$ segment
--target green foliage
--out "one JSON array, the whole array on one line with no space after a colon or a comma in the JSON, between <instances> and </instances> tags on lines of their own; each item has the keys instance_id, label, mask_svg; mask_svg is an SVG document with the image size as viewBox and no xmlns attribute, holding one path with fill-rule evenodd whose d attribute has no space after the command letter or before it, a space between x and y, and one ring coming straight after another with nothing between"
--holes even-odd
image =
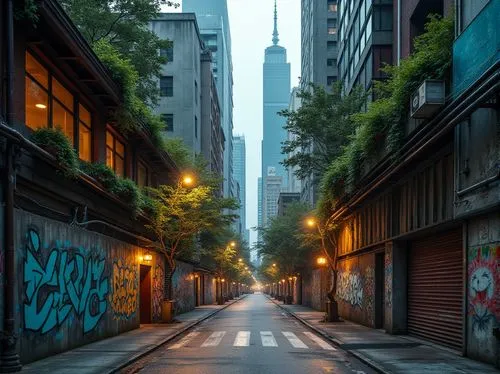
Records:
<instances>
[{"instance_id":1,"label":"green foliage","mask_svg":"<svg viewBox=\"0 0 500 374\"><path fill-rule=\"evenodd\" d=\"M36 144L48 152L54 155L58 164L62 167L64 175L69 178L76 178L79 174L78 157L72 145L66 135L62 132L60 128L40 128L35 130L31 136L31 140Z\"/></svg>"},{"instance_id":2,"label":"green foliage","mask_svg":"<svg viewBox=\"0 0 500 374\"><path fill-rule=\"evenodd\" d=\"M355 124L350 115L359 111L366 97L360 87L356 87L349 95L342 95L342 86L340 82L333 84L331 92L327 92L323 87L311 84L309 89L300 91L298 95L302 103L300 108L296 111L284 110L279 113L288 120L285 127L295 138L285 141L282 147L282 153L290 156L282 162L285 167L297 167L296 174L300 179L304 179L313 173L317 174L322 173L333 160L340 155L342 147L347 143L355 128Z\"/></svg>"},{"instance_id":3,"label":"green foliage","mask_svg":"<svg viewBox=\"0 0 500 374\"><path fill-rule=\"evenodd\" d=\"M323 216L327 216L334 207L340 196L353 191L359 181L363 165L375 159L379 153L385 150L395 160L404 140L404 127L407 120L410 96L425 79L443 79L449 71L452 59L452 48L454 37L453 16L442 18L436 15L431 15L427 24L425 33L414 39L414 53L401 61L399 66L387 66L383 69L387 76L387 80L376 82L374 91L378 99L370 104L367 111L354 114L350 117L357 128L348 145L342 147L342 154L332 161L322 178L322 195L320 199L319 210Z\"/></svg>"},{"instance_id":4,"label":"green foliage","mask_svg":"<svg viewBox=\"0 0 500 374\"><path fill-rule=\"evenodd\" d=\"M111 44L121 55L126 57L137 73L139 78L137 82L137 96L143 102L149 104L156 104L159 96L156 79L160 74L162 65L165 61L158 53L159 49L164 48L168 45L168 41L159 39L149 28L149 21L157 17L162 4L178 7L178 4L169 1L155 0L138 0L134 1L126 0L60 0L60 2L73 21L92 47L101 41Z\"/></svg>"},{"instance_id":5,"label":"green foliage","mask_svg":"<svg viewBox=\"0 0 500 374\"><path fill-rule=\"evenodd\" d=\"M178 168L182 171L186 171L193 168L193 159L190 151L185 144L182 138L167 138L164 143L165 145L165 149L172 158L176 164Z\"/></svg>"},{"instance_id":6,"label":"green foliage","mask_svg":"<svg viewBox=\"0 0 500 374\"><path fill-rule=\"evenodd\" d=\"M81 162L80 166L82 171L96 180L107 190L115 195L132 208L134 215L138 214L143 205L144 198L134 181L117 176L112 169L101 163L95 163Z\"/></svg>"}]
</instances>

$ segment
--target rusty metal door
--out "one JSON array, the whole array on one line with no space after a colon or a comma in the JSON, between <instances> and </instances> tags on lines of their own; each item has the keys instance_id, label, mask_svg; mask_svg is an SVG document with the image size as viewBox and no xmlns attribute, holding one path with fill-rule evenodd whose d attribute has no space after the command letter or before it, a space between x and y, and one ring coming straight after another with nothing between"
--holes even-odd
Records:
<instances>
[{"instance_id":1,"label":"rusty metal door","mask_svg":"<svg viewBox=\"0 0 500 374\"><path fill-rule=\"evenodd\" d=\"M463 326L464 322L463 307L464 293L463 289L464 281L462 252L462 229L457 229L434 235L424 239L412 242L409 255L408 292L408 333L417 337L432 341L455 349L462 350L463 342Z\"/></svg>"}]
</instances>

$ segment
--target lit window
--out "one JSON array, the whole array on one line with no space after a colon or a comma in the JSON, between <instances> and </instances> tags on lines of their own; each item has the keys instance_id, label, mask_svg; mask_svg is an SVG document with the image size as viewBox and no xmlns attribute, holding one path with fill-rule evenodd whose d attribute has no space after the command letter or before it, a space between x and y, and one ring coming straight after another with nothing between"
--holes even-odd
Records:
<instances>
[{"instance_id":1,"label":"lit window","mask_svg":"<svg viewBox=\"0 0 500 374\"><path fill-rule=\"evenodd\" d=\"M162 76L160 79L160 95L164 97L172 97L173 95L173 77L171 76Z\"/></svg>"},{"instance_id":2,"label":"lit window","mask_svg":"<svg viewBox=\"0 0 500 374\"><path fill-rule=\"evenodd\" d=\"M335 2L329 1L328 2L328 11L333 12L337 12L337 4Z\"/></svg>"},{"instance_id":3,"label":"lit window","mask_svg":"<svg viewBox=\"0 0 500 374\"><path fill-rule=\"evenodd\" d=\"M90 162L92 158L91 156L92 150L92 137L91 116L89 111L85 107L80 104L79 107L79 155L80 159Z\"/></svg>"},{"instance_id":4,"label":"lit window","mask_svg":"<svg viewBox=\"0 0 500 374\"><path fill-rule=\"evenodd\" d=\"M125 176L125 148L124 143L117 139L117 138L112 132L108 131L106 133L106 165L115 171L117 175L122 177Z\"/></svg>"},{"instance_id":5,"label":"lit window","mask_svg":"<svg viewBox=\"0 0 500 374\"><path fill-rule=\"evenodd\" d=\"M137 182L138 186L143 187L144 187L149 185L148 180L148 170L145 164L144 163L139 161L137 165Z\"/></svg>"},{"instance_id":6,"label":"lit window","mask_svg":"<svg viewBox=\"0 0 500 374\"><path fill-rule=\"evenodd\" d=\"M333 27L328 27L328 34L331 35L335 35L337 32L337 28Z\"/></svg>"}]
</instances>

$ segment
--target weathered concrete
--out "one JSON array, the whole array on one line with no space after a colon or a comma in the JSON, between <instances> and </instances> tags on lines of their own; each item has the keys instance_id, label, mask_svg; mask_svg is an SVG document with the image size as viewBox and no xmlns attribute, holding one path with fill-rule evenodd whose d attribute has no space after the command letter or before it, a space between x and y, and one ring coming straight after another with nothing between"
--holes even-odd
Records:
<instances>
[{"instance_id":1,"label":"weathered concrete","mask_svg":"<svg viewBox=\"0 0 500 374\"><path fill-rule=\"evenodd\" d=\"M392 334L405 334L407 330L407 246L406 242L398 241L386 243L386 248L384 265L385 279L384 283L385 319L384 327L386 331Z\"/></svg>"}]
</instances>

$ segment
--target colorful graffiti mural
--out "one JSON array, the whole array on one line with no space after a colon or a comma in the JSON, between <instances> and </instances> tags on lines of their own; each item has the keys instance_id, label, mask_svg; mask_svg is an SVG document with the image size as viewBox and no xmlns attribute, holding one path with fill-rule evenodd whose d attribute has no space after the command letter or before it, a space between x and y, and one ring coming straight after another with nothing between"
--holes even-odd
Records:
<instances>
[{"instance_id":1,"label":"colorful graffiti mural","mask_svg":"<svg viewBox=\"0 0 500 374\"><path fill-rule=\"evenodd\" d=\"M152 312L153 320L157 320L161 319L161 308L162 302L164 298L164 270L158 263L154 268L153 274L152 293Z\"/></svg>"},{"instance_id":2,"label":"colorful graffiti mural","mask_svg":"<svg viewBox=\"0 0 500 374\"><path fill-rule=\"evenodd\" d=\"M136 266L127 264L122 260L120 259L113 264L112 283L111 285L112 293L109 297L111 308L114 314L114 319L128 319L136 313L138 306L138 280Z\"/></svg>"},{"instance_id":3,"label":"colorful graffiti mural","mask_svg":"<svg viewBox=\"0 0 500 374\"><path fill-rule=\"evenodd\" d=\"M44 334L61 325L72 312L81 319L84 333L92 331L106 311L108 290L108 278L104 277L105 261L103 257L88 255L84 257L81 253L81 249L62 247L61 243L57 241L54 248L50 250L46 261L43 261L42 247L40 237L36 230L30 229L27 234L26 257L24 263L23 275L25 290L24 317L25 329L35 331Z\"/></svg>"},{"instance_id":4,"label":"colorful graffiti mural","mask_svg":"<svg viewBox=\"0 0 500 374\"><path fill-rule=\"evenodd\" d=\"M393 272L392 248L386 251L384 259L384 279L385 307L388 309L392 308L392 294Z\"/></svg>"},{"instance_id":5,"label":"colorful graffiti mural","mask_svg":"<svg viewBox=\"0 0 500 374\"><path fill-rule=\"evenodd\" d=\"M476 248L469 251L469 263L468 267L469 285L469 314L472 318L472 327L475 337L479 339L484 339L490 336L493 327L496 321L500 321L500 246L484 246L486 247Z\"/></svg>"},{"instance_id":6,"label":"colorful graffiti mural","mask_svg":"<svg viewBox=\"0 0 500 374\"><path fill-rule=\"evenodd\" d=\"M363 284L361 275L359 269L349 271L343 270L338 271L337 290L336 296L338 300L341 300L355 306L361 307L363 300Z\"/></svg>"}]
</instances>

